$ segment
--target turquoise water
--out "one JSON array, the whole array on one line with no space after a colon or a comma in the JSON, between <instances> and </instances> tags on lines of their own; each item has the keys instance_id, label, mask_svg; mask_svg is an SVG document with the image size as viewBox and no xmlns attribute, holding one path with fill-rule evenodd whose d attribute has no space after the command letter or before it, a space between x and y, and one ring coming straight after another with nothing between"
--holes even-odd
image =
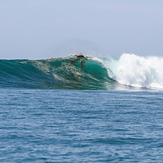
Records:
<instances>
[{"instance_id":1,"label":"turquoise water","mask_svg":"<svg viewBox=\"0 0 163 163\"><path fill-rule=\"evenodd\" d=\"M75 55L62 58L54 58L43 60L0 60L0 87L5 88L11 87L22 88L26 88L57 89L88 89L86 90L95 89L109 89L114 86L115 81L109 77L108 71L102 62L98 60L91 57L87 57L88 59L86 60L82 58L78 59Z\"/></svg>"},{"instance_id":2,"label":"turquoise water","mask_svg":"<svg viewBox=\"0 0 163 163\"><path fill-rule=\"evenodd\" d=\"M45 89L4 88L0 88L0 162L36 162L40 163L61 162L163 162L163 96L163 92L146 90L136 91L99 90L67 90Z\"/></svg>"}]
</instances>

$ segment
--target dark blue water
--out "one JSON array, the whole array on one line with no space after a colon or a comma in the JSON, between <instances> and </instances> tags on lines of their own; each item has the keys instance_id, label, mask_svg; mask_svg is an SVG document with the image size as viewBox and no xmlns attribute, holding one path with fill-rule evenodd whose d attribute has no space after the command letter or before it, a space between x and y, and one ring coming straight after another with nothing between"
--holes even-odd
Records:
<instances>
[{"instance_id":1,"label":"dark blue water","mask_svg":"<svg viewBox=\"0 0 163 163\"><path fill-rule=\"evenodd\" d=\"M0 162L36 162L40 163L61 162L163 162L163 92L147 91L98 91L64 90L30 89L18 89L0 89Z\"/></svg>"}]
</instances>

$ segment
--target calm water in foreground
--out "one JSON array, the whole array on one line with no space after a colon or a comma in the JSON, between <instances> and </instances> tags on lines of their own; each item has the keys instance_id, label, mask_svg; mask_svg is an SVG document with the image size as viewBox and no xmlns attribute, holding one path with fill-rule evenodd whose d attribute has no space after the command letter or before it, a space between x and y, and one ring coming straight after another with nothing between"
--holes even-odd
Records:
<instances>
[{"instance_id":1,"label":"calm water in foreground","mask_svg":"<svg viewBox=\"0 0 163 163\"><path fill-rule=\"evenodd\" d=\"M84 91L60 90L22 89L0 89L0 162L36 162L40 163L61 162L163 162L163 92L155 91Z\"/></svg>"}]
</instances>

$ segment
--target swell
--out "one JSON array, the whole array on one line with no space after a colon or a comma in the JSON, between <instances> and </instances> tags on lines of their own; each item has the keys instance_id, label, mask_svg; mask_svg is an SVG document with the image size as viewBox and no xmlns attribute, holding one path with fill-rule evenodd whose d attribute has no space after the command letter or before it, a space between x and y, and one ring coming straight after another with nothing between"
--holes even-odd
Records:
<instances>
[{"instance_id":1,"label":"swell","mask_svg":"<svg viewBox=\"0 0 163 163\"><path fill-rule=\"evenodd\" d=\"M79 58L75 55L62 58L53 58L45 60L0 60L0 87L33 88L40 88L45 89L49 88L60 89L108 89L114 87L115 81L109 77L108 70L103 64L100 60L90 57L86 57L87 59L80 57Z\"/></svg>"}]
</instances>

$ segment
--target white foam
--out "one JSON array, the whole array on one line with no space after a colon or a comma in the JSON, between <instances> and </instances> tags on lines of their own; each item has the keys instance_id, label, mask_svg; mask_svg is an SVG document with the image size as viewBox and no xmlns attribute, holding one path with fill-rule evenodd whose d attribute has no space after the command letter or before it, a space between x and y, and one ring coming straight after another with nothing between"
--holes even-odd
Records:
<instances>
[{"instance_id":1,"label":"white foam","mask_svg":"<svg viewBox=\"0 0 163 163\"><path fill-rule=\"evenodd\" d=\"M116 60L112 60L109 66L109 63L107 63L107 64L109 68L112 72L111 77L112 77L117 81L122 84L132 86L140 87L155 88L159 88L163 89L163 58L157 57L156 56L152 57L144 57L138 56L134 54L128 54L124 53L116 62Z\"/></svg>"}]
</instances>

